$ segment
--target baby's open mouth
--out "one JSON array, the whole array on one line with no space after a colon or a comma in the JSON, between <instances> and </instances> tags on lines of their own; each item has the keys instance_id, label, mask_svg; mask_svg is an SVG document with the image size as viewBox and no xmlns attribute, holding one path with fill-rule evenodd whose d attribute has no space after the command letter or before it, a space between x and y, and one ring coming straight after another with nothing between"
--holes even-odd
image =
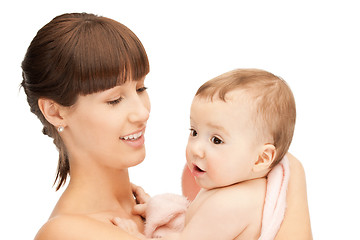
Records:
<instances>
[{"instance_id":1,"label":"baby's open mouth","mask_svg":"<svg viewBox=\"0 0 360 240\"><path fill-rule=\"evenodd\" d=\"M196 165L194 165L194 170L200 172L206 172L200 168Z\"/></svg>"}]
</instances>

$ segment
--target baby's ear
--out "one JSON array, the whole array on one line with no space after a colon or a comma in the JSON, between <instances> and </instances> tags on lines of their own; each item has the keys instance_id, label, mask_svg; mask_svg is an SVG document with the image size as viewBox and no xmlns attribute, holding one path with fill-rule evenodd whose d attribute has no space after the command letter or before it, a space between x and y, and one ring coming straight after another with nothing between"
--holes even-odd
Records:
<instances>
[{"instance_id":1,"label":"baby's ear","mask_svg":"<svg viewBox=\"0 0 360 240\"><path fill-rule=\"evenodd\" d=\"M255 163L253 167L253 171L256 172L258 172L269 169L271 165L275 159L276 155L276 149L274 145L270 144L265 144L260 150L259 152L258 159Z\"/></svg>"}]
</instances>

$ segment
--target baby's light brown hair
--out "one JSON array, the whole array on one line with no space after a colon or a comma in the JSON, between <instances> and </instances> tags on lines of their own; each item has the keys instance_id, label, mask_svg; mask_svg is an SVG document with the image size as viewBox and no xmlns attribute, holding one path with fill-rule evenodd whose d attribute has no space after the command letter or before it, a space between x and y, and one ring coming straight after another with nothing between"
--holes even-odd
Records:
<instances>
[{"instance_id":1,"label":"baby's light brown hair","mask_svg":"<svg viewBox=\"0 0 360 240\"><path fill-rule=\"evenodd\" d=\"M273 142L268 142L275 146L276 150L276 155L271 167L273 167L284 157L288 150L291 143L294 131L296 116L296 110L294 97L292 92L287 83L281 78L273 74L263 70L255 69L237 69L223 74L203 84L198 90L195 96L210 98L212 101L215 96L226 102L226 94L231 91L236 89L240 89L244 90L253 102L254 106L254 123L257 129L258 136L270 136Z\"/></svg>"}]
</instances>

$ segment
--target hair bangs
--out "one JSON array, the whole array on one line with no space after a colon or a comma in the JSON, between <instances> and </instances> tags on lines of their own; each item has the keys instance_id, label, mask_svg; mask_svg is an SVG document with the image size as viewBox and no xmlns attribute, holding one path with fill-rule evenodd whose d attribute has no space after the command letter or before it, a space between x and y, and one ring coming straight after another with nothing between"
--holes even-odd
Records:
<instances>
[{"instance_id":1,"label":"hair bangs","mask_svg":"<svg viewBox=\"0 0 360 240\"><path fill-rule=\"evenodd\" d=\"M73 49L73 56L71 66L73 66L73 71L69 71L74 76L70 76L73 80L73 90L79 94L85 95L105 90L122 84L129 80L138 80L147 75L149 71L149 64L146 52L142 44L133 32L122 24L107 18L101 17L96 19L88 19L80 24L72 36L76 38L69 42L74 44Z\"/></svg>"}]
</instances>

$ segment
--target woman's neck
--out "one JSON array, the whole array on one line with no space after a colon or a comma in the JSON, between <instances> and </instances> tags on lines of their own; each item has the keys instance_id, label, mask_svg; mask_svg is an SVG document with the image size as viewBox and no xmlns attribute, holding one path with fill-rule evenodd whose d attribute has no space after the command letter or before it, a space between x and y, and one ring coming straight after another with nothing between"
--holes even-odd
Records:
<instances>
[{"instance_id":1,"label":"woman's neck","mask_svg":"<svg viewBox=\"0 0 360 240\"><path fill-rule=\"evenodd\" d=\"M132 193L131 186L127 169L118 170L95 167L97 168L78 168L74 167L71 168L70 181L68 187L67 187L54 210L54 213L59 212L75 214L86 214L88 215L102 213L114 213L125 216L127 215L131 216L131 210L135 204L135 203Z\"/></svg>"}]
</instances>

